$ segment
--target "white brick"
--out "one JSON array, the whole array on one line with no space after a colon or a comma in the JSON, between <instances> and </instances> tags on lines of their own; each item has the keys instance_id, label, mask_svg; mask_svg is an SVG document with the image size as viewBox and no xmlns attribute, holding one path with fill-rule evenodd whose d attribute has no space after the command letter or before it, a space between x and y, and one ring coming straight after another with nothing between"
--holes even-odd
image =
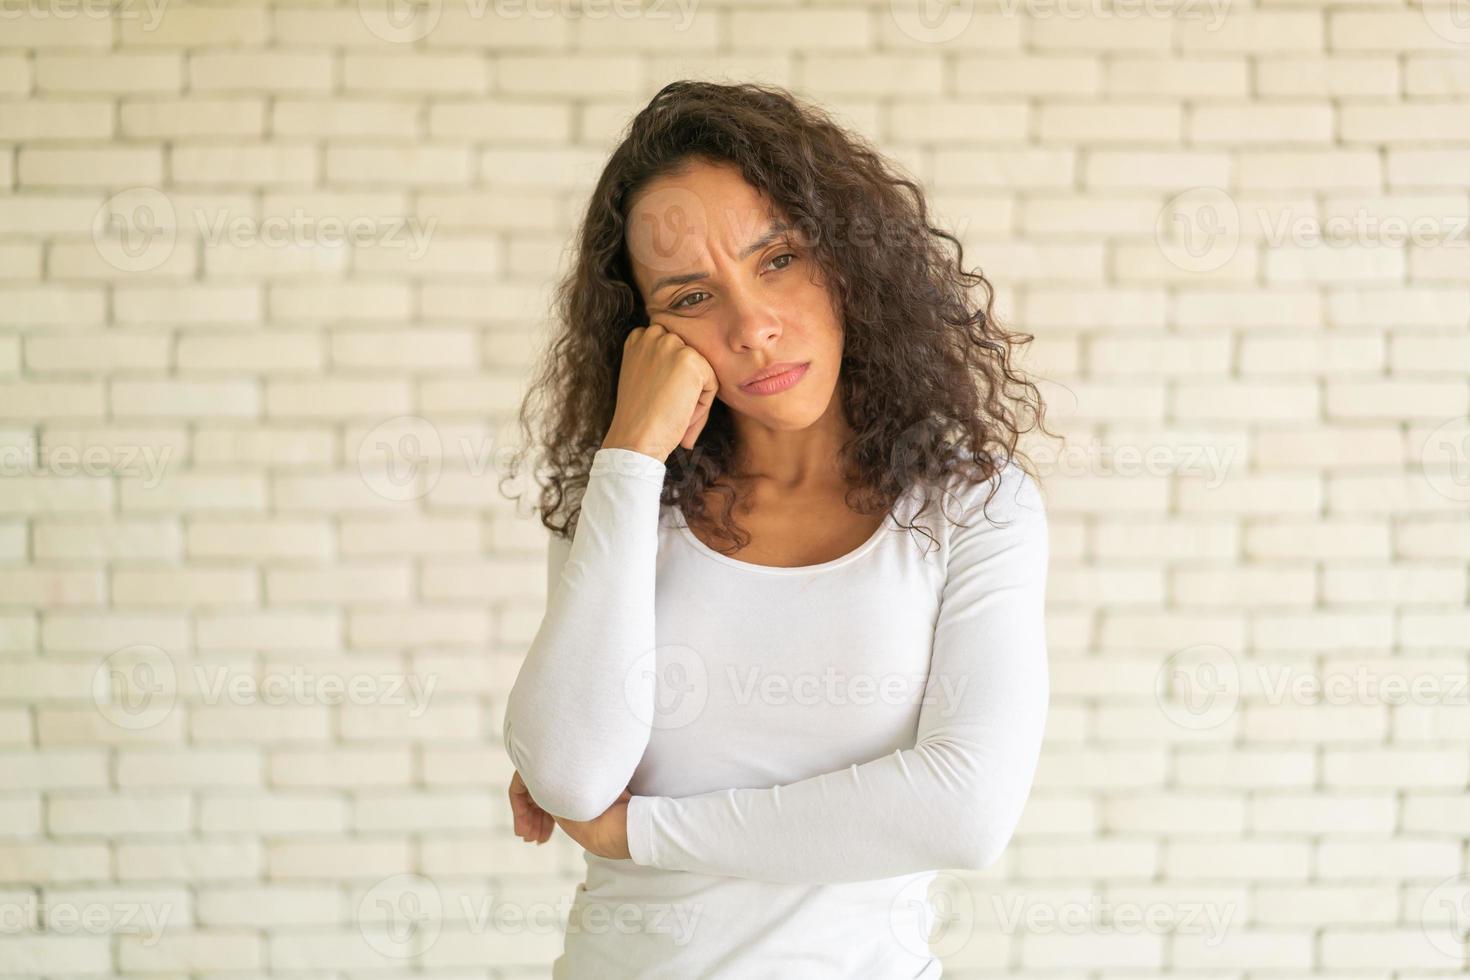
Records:
<instances>
[{"instance_id":1,"label":"white brick","mask_svg":"<svg viewBox=\"0 0 1470 980\"><path fill-rule=\"evenodd\" d=\"M257 613L201 615L197 627L197 642L199 650L230 650L252 648L311 650L334 649L339 633L338 617L335 612L270 610Z\"/></svg>"},{"instance_id":2,"label":"white brick","mask_svg":"<svg viewBox=\"0 0 1470 980\"><path fill-rule=\"evenodd\" d=\"M1103 85L1103 64L1099 57L1034 55L1011 57L996 55L969 57L961 55L954 64L955 91L967 95L999 95L1087 97L1100 93Z\"/></svg>"},{"instance_id":3,"label":"white brick","mask_svg":"<svg viewBox=\"0 0 1470 980\"><path fill-rule=\"evenodd\" d=\"M295 833L340 834L346 827L346 807L343 800L318 794L302 793L298 794L255 794L201 795L199 802L199 829L204 834L254 833L273 836Z\"/></svg>"},{"instance_id":4,"label":"white brick","mask_svg":"<svg viewBox=\"0 0 1470 980\"><path fill-rule=\"evenodd\" d=\"M49 99L23 103L7 104L5 114L0 117L0 139L15 142L41 140L106 140L113 135L113 109L109 102L98 100L75 100Z\"/></svg>"},{"instance_id":5,"label":"white brick","mask_svg":"<svg viewBox=\"0 0 1470 980\"><path fill-rule=\"evenodd\" d=\"M205 972L213 970L242 970L260 969L264 964L263 941L257 933L241 930L231 931L221 930L168 933L158 941L134 935L119 936L117 943L117 961L122 971L129 972Z\"/></svg>"},{"instance_id":6,"label":"white brick","mask_svg":"<svg viewBox=\"0 0 1470 980\"><path fill-rule=\"evenodd\" d=\"M1280 52L1314 52L1322 50L1324 38L1323 17L1315 11L1263 11L1246 9L1230 11L1228 16L1213 18L1198 17L1181 19L1179 26L1179 44L1185 52L1228 52L1264 55Z\"/></svg>"},{"instance_id":7,"label":"white brick","mask_svg":"<svg viewBox=\"0 0 1470 980\"><path fill-rule=\"evenodd\" d=\"M42 789L49 790L98 789L105 787L108 781L106 755L96 748L73 750L39 751L6 751L0 754L0 762L7 774L7 786L13 790Z\"/></svg>"},{"instance_id":8,"label":"white brick","mask_svg":"<svg viewBox=\"0 0 1470 980\"><path fill-rule=\"evenodd\" d=\"M1181 138L1184 116L1180 107L1156 102L1114 100L1104 105L1084 104L1042 104L1037 120L1037 130L1042 143L1073 142L1104 144L1115 143L1148 143L1152 144L1176 142Z\"/></svg>"},{"instance_id":9,"label":"white brick","mask_svg":"<svg viewBox=\"0 0 1470 980\"><path fill-rule=\"evenodd\" d=\"M340 787L346 789L381 786L407 786L414 778L414 764L407 748L351 748L334 746L328 751L310 751L294 748L273 753L270 762L271 784L283 787Z\"/></svg>"},{"instance_id":10,"label":"white brick","mask_svg":"<svg viewBox=\"0 0 1470 980\"><path fill-rule=\"evenodd\" d=\"M178 416L241 417L256 417L260 410L260 390L253 381L144 381L118 382L112 386L111 409L114 415L153 418L165 418Z\"/></svg>"},{"instance_id":11,"label":"white brick","mask_svg":"<svg viewBox=\"0 0 1470 980\"><path fill-rule=\"evenodd\" d=\"M414 589L414 577L410 566L399 564L358 565L318 569L273 569L266 573L266 598L271 604L312 603L352 604L378 602L405 602L411 600Z\"/></svg>"},{"instance_id":12,"label":"white brick","mask_svg":"<svg viewBox=\"0 0 1470 980\"><path fill-rule=\"evenodd\" d=\"M253 323L261 320L262 294L258 287L250 285L210 284L177 284L165 288L124 282L114 289L114 312L119 322L164 325L172 323L209 324Z\"/></svg>"},{"instance_id":13,"label":"white brick","mask_svg":"<svg viewBox=\"0 0 1470 980\"><path fill-rule=\"evenodd\" d=\"M1192 110L1187 121L1187 141L1204 146L1263 143L1276 144L1329 143L1333 137L1333 108L1324 101L1303 101L1292 103L1199 105Z\"/></svg>"},{"instance_id":14,"label":"white brick","mask_svg":"<svg viewBox=\"0 0 1470 980\"><path fill-rule=\"evenodd\" d=\"M187 605L195 603L249 603L255 601L257 595L256 580L247 569L223 568L209 568L186 572L141 570L119 571L112 578L113 600L120 605ZM195 483L201 497L208 485ZM240 494L242 499L249 500L249 487ZM209 507L220 507L220 502L210 501ZM158 506L169 507L168 502L162 502Z\"/></svg>"},{"instance_id":15,"label":"white brick","mask_svg":"<svg viewBox=\"0 0 1470 980\"><path fill-rule=\"evenodd\" d=\"M377 140L411 140L421 136L418 120L420 112L415 103L403 101L356 99L303 99L283 96L273 100L270 118L270 128L273 133L287 137L370 137Z\"/></svg>"},{"instance_id":16,"label":"white brick","mask_svg":"<svg viewBox=\"0 0 1470 980\"><path fill-rule=\"evenodd\" d=\"M489 826L494 819L495 807L500 803L487 792L466 790L458 793L437 792L433 793L405 792L396 793L366 792L358 794L354 809L353 826L360 832L398 831L402 832L472 830Z\"/></svg>"},{"instance_id":17,"label":"white brick","mask_svg":"<svg viewBox=\"0 0 1470 980\"><path fill-rule=\"evenodd\" d=\"M95 704L88 704L84 707L52 707L42 706L34 709L36 733L43 748L151 743L172 743L181 740L183 728L181 713L172 711L150 726L141 728L126 728L116 724L99 712Z\"/></svg>"},{"instance_id":18,"label":"white brick","mask_svg":"<svg viewBox=\"0 0 1470 980\"><path fill-rule=\"evenodd\" d=\"M810 53L803 60L799 76L803 81L803 87L824 95L842 96L863 95L876 96L891 95L903 97L924 96L938 99L944 92L942 63L928 56L886 55L847 55Z\"/></svg>"},{"instance_id":19,"label":"white brick","mask_svg":"<svg viewBox=\"0 0 1470 980\"><path fill-rule=\"evenodd\" d=\"M332 881L357 879L372 882L391 875L412 873L415 869L413 851L407 838L396 838L390 835L375 835L359 839L334 839L272 840L269 846L269 873L272 880L307 880Z\"/></svg>"},{"instance_id":20,"label":"white brick","mask_svg":"<svg viewBox=\"0 0 1470 980\"><path fill-rule=\"evenodd\" d=\"M217 428L201 423L193 440L193 458L197 464L244 464L272 469L317 468L322 460L335 458L335 436L327 429L310 427L276 428L242 426L223 424Z\"/></svg>"},{"instance_id":21,"label":"white brick","mask_svg":"<svg viewBox=\"0 0 1470 980\"><path fill-rule=\"evenodd\" d=\"M1340 111L1339 132L1342 140L1352 143L1396 143L1455 142L1451 134L1463 131L1470 116L1470 107L1452 102L1429 100L1418 102L1401 102L1389 106L1378 103L1344 104Z\"/></svg>"},{"instance_id":22,"label":"white brick","mask_svg":"<svg viewBox=\"0 0 1470 980\"><path fill-rule=\"evenodd\" d=\"M123 751L118 754L117 781L120 787L177 787L190 789L224 787L259 787L262 783L263 764L259 753L239 750L192 750L188 752L158 751Z\"/></svg>"},{"instance_id":23,"label":"white brick","mask_svg":"<svg viewBox=\"0 0 1470 980\"><path fill-rule=\"evenodd\" d=\"M103 601L104 587L101 571L28 569L0 569L0 593L8 596L13 602L24 605L95 605Z\"/></svg>"},{"instance_id":24,"label":"white brick","mask_svg":"<svg viewBox=\"0 0 1470 980\"><path fill-rule=\"evenodd\" d=\"M178 338L175 354L179 368L195 375L211 371L232 373L241 371L276 372L318 372L325 366L323 340L315 334L280 331L247 335L215 336L198 334Z\"/></svg>"},{"instance_id":25,"label":"white brick","mask_svg":"<svg viewBox=\"0 0 1470 980\"><path fill-rule=\"evenodd\" d=\"M1383 175L1379 153L1370 151L1350 151L1334 148L1329 150L1284 152L1264 150L1246 150L1238 155L1239 185L1242 189L1261 190L1333 189L1376 189L1382 185Z\"/></svg>"},{"instance_id":26,"label":"white brick","mask_svg":"<svg viewBox=\"0 0 1470 980\"><path fill-rule=\"evenodd\" d=\"M17 326L62 326L71 327L96 325L104 322L105 312L102 290L72 285L68 287L48 286L0 288L0 302L5 305L9 322ZM0 216L4 215L3 202L0 202Z\"/></svg>"},{"instance_id":27,"label":"white brick","mask_svg":"<svg viewBox=\"0 0 1470 980\"><path fill-rule=\"evenodd\" d=\"M250 880L260 876L264 865L260 841L237 837L229 840L193 841L166 843L118 843L117 848L117 873L119 880L215 881L222 880Z\"/></svg>"},{"instance_id":28,"label":"white brick","mask_svg":"<svg viewBox=\"0 0 1470 980\"><path fill-rule=\"evenodd\" d=\"M0 92L13 95L25 94L31 88L31 71L29 59L22 53L0 54Z\"/></svg>"},{"instance_id":29,"label":"white brick","mask_svg":"<svg viewBox=\"0 0 1470 980\"><path fill-rule=\"evenodd\" d=\"M1250 66L1243 57L1169 58L1150 56L1132 58L1122 55L1114 55L1106 62L1104 87L1107 93L1130 96L1146 96L1159 92L1197 96L1206 99L1231 98L1247 98L1250 94Z\"/></svg>"},{"instance_id":30,"label":"white brick","mask_svg":"<svg viewBox=\"0 0 1470 980\"><path fill-rule=\"evenodd\" d=\"M1335 55L1329 58L1315 57L1263 57L1258 59L1255 70L1256 87L1260 95L1270 97L1375 96L1392 97L1398 95L1400 84L1400 74L1397 60L1389 57L1364 57L1352 58Z\"/></svg>"},{"instance_id":31,"label":"white brick","mask_svg":"<svg viewBox=\"0 0 1470 980\"><path fill-rule=\"evenodd\" d=\"M220 91L248 92L262 90L277 93L326 92L332 87L335 60L330 54L322 52L252 52L197 52L189 57L188 68L190 89L202 93Z\"/></svg>"},{"instance_id":32,"label":"white brick","mask_svg":"<svg viewBox=\"0 0 1470 980\"><path fill-rule=\"evenodd\" d=\"M736 49L755 48L766 50L772 47L802 51L864 49L872 45L874 20L861 10L794 11L790 10L776 11L734 10L729 17L730 42Z\"/></svg>"},{"instance_id":33,"label":"white brick","mask_svg":"<svg viewBox=\"0 0 1470 980\"><path fill-rule=\"evenodd\" d=\"M119 21L119 40L125 47L225 47L263 44L268 38L267 13L265 9L247 7L196 8L184 7L168 7L165 16L153 17L139 16Z\"/></svg>"},{"instance_id":34,"label":"white brick","mask_svg":"<svg viewBox=\"0 0 1470 980\"><path fill-rule=\"evenodd\" d=\"M1452 57L1424 56L1409 56L1405 61L1404 89L1407 95L1452 96L1462 97L1470 94L1470 70L1463 59Z\"/></svg>"},{"instance_id":35,"label":"white brick","mask_svg":"<svg viewBox=\"0 0 1470 980\"><path fill-rule=\"evenodd\" d=\"M333 554L334 538L332 528L320 521L279 519L273 520L232 521L197 519L191 521L186 531L185 548L190 556L209 559L226 558L242 558L265 559L271 558L324 559Z\"/></svg>"},{"instance_id":36,"label":"white brick","mask_svg":"<svg viewBox=\"0 0 1470 980\"><path fill-rule=\"evenodd\" d=\"M1206 842L1182 841L1170 843L1166 848L1162 870L1167 877L1188 880L1198 879L1214 881L1248 880L1253 881L1283 881L1306 880L1311 864L1311 847L1308 843L1286 838L1263 838L1244 840L1222 838Z\"/></svg>"},{"instance_id":37,"label":"white brick","mask_svg":"<svg viewBox=\"0 0 1470 980\"><path fill-rule=\"evenodd\" d=\"M154 93L175 93L181 90L184 78L183 60L178 53L147 54L124 53L105 56L45 54L38 57L35 66L35 86L42 92L75 92L115 94Z\"/></svg>"},{"instance_id":38,"label":"white brick","mask_svg":"<svg viewBox=\"0 0 1470 980\"><path fill-rule=\"evenodd\" d=\"M189 795L181 792L165 793L152 792L146 796L139 794L110 795L82 794L55 795L49 800L47 826L50 833L59 836L87 836L124 837L186 835L194 828Z\"/></svg>"},{"instance_id":39,"label":"white brick","mask_svg":"<svg viewBox=\"0 0 1470 980\"><path fill-rule=\"evenodd\" d=\"M167 369L170 357L168 337L161 335L151 335L91 338L84 341L63 337L31 337L26 340L25 349L26 366L34 373L59 372L63 373L106 374L116 371L163 371Z\"/></svg>"},{"instance_id":40,"label":"white brick","mask_svg":"<svg viewBox=\"0 0 1470 980\"><path fill-rule=\"evenodd\" d=\"M197 917L201 925L213 927L241 927L271 929L335 924L347 921L349 913L338 890L334 887L272 884L260 886L214 886L201 890L197 899Z\"/></svg>"},{"instance_id":41,"label":"white brick","mask_svg":"<svg viewBox=\"0 0 1470 980\"><path fill-rule=\"evenodd\" d=\"M1408 10L1387 12L1374 11L1333 10L1327 18L1328 45L1335 51L1366 51L1400 53L1423 51L1454 52L1456 36L1432 29L1430 18L1421 11Z\"/></svg>"},{"instance_id":42,"label":"white brick","mask_svg":"<svg viewBox=\"0 0 1470 980\"><path fill-rule=\"evenodd\" d=\"M53 47L66 48L104 49L112 46L113 26L110 20L96 16L94 8L78 7L54 9L39 5L22 7L18 5L7 11L6 30L7 47L44 49ZM69 12L72 16L59 16Z\"/></svg>"},{"instance_id":43,"label":"white brick","mask_svg":"<svg viewBox=\"0 0 1470 980\"><path fill-rule=\"evenodd\" d=\"M342 379L325 381L269 381L266 390L266 414L272 418L338 418L365 417L379 420L393 415L406 414L410 407L408 385L403 381Z\"/></svg>"},{"instance_id":44,"label":"white brick","mask_svg":"<svg viewBox=\"0 0 1470 980\"><path fill-rule=\"evenodd\" d=\"M921 141L927 143L1025 142L1028 135L1031 109L1025 102L1017 99L946 101L932 99L898 102L888 107L886 133L890 138L903 141Z\"/></svg>"},{"instance_id":45,"label":"white brick","mask_svg":"<svg viewBox=\"0 0 1470 980\"><path fill-rule=\"evenodd\" d=\"M119 132L132 140L176 140L180 138L223 137L261 137L265 132L266 105L264 98L136 98L122 103L118 108ZM175 10L183 15L194 13L189 10Z\"/></svg>"},{"instance_id":46,"label":"white brick","mask_svg":"<svg viewBox=\"0 0 1470 980\"><path fill-rule=\"evenodd\" d=\"M445 5L440 16L424 38L424 45L430 49L453 48L485 48L494 51L557 51L569 48L574 21L567 18L546 16L530 4L508 4L496 11L496 16L485 16L485 8L469 4L459 5ZM595 12L605 15L609 8L598 8ZM588 14L594 13L593 8L588 8Z\"/></svg>"},{"instance_id":47,"label":"white brick","mask_svg":"<svg viewBox=\"0 0 1470 980\"><path fill-rule=\"evenodd\" d=\"M417 55L404 54L396 55L358 54L349 52L344 57L342 68L343 88L348 93L394 93L478 94L486 91L491 79L490 62L482 56L445 54Z\"/></svg>"}]
</instances>

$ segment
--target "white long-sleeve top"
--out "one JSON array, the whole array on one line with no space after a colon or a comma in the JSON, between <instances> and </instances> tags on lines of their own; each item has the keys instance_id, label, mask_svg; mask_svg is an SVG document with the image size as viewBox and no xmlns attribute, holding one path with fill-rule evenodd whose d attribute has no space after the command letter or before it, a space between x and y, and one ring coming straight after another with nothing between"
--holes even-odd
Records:
<instances>
[{"instance_id":1,"label":"white long-sleeve top","mask_svg":"<svg viewBox=\"0 0 1470 980\"><path fill-rule=\"evenodd\" d=\"M992 481L967 487L953 481L923 516L918 485L902 495L884 524L860 547L830 562L787 568L757 565L720 554L695 538L676 508L659 505L666 464L632 449L602 448L594 456L573 541L549 537L547 610L506 703L503 736L507 752L535 801L555 815L583 821L601 815L627 787L630 861L585 854L587 873L574 898L563 955L553 965L554 978L939 977L941 964L926 948L933 912L922 900L936 870L986 868L1008 844L1029 794L1043 734L1049 690L1044 617L1049 534L1039 487L1011 462ZM930 528L938 542L899 527L895 517Z\"/></svg>"}]
</instances>

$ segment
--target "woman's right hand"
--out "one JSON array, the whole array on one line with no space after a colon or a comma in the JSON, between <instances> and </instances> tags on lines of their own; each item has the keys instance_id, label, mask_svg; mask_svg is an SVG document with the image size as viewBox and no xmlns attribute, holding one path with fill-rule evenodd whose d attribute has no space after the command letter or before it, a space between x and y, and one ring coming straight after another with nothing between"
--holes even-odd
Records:
<instances>
[{"instance_id":1,"label":"woman's right hand","mask_svg":"<svg viewBox=\"0 0 1470 980\"><path fill-rule=\"evenodd\" d=\"M625 340L614 417L601 446L633 449L664 461L678 445L691 450L707 420L719 383L710 362L674 333L655 321L646 326L634 328Z\"/></svg>"},{"instance_id":2,"label":"woman's right hand","mask_svg":"<svg viewBox=\"0 0 1470 980\"><path fill-rule=\"evenodd\" d=\"M518 770L513 773L509 789L509 799L512 811L514 831L523 841L544 844L549 838L555 826L554 818L540 807L531 796Z\"/></svg>"}]
</instances>

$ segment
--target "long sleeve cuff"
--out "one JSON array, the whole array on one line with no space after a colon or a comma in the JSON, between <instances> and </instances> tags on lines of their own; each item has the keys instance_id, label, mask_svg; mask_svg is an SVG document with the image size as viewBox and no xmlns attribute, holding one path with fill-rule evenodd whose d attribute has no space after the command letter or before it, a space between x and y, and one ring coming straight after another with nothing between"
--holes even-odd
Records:
<instances>
[{"instance_id":1,"label":"long sleeve cuff","mask_svg":"<svg viewBox=\"0 0 1470 980\"><path fill-rule=\"evenodd\" d=\"M631 861L640 866L655 867L655 860L653 842L653 811L658 798L634 795L629 799L626 813L627 821L627 838Z\"/></svg>"}]
</instances>

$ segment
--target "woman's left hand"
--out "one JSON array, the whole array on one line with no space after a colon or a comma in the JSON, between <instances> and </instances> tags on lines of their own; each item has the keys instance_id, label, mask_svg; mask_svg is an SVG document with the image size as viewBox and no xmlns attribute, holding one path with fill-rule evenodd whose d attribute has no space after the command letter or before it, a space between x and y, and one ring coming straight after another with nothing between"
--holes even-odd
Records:
<instances>
[{"instance_id":1,"label":"woman's left hand","mask_svg":"<svg viewBox=\"0 0 1470 980\"><path fill-rule=\"evenodd\" d=\"M559 817L554 818L557 825L588 852L607 859L630 859L627 835L627 818L628 802L632 795L626 787L616 801L600 816L588 821L574 821Z\"/></svg>"}]
</instances>

